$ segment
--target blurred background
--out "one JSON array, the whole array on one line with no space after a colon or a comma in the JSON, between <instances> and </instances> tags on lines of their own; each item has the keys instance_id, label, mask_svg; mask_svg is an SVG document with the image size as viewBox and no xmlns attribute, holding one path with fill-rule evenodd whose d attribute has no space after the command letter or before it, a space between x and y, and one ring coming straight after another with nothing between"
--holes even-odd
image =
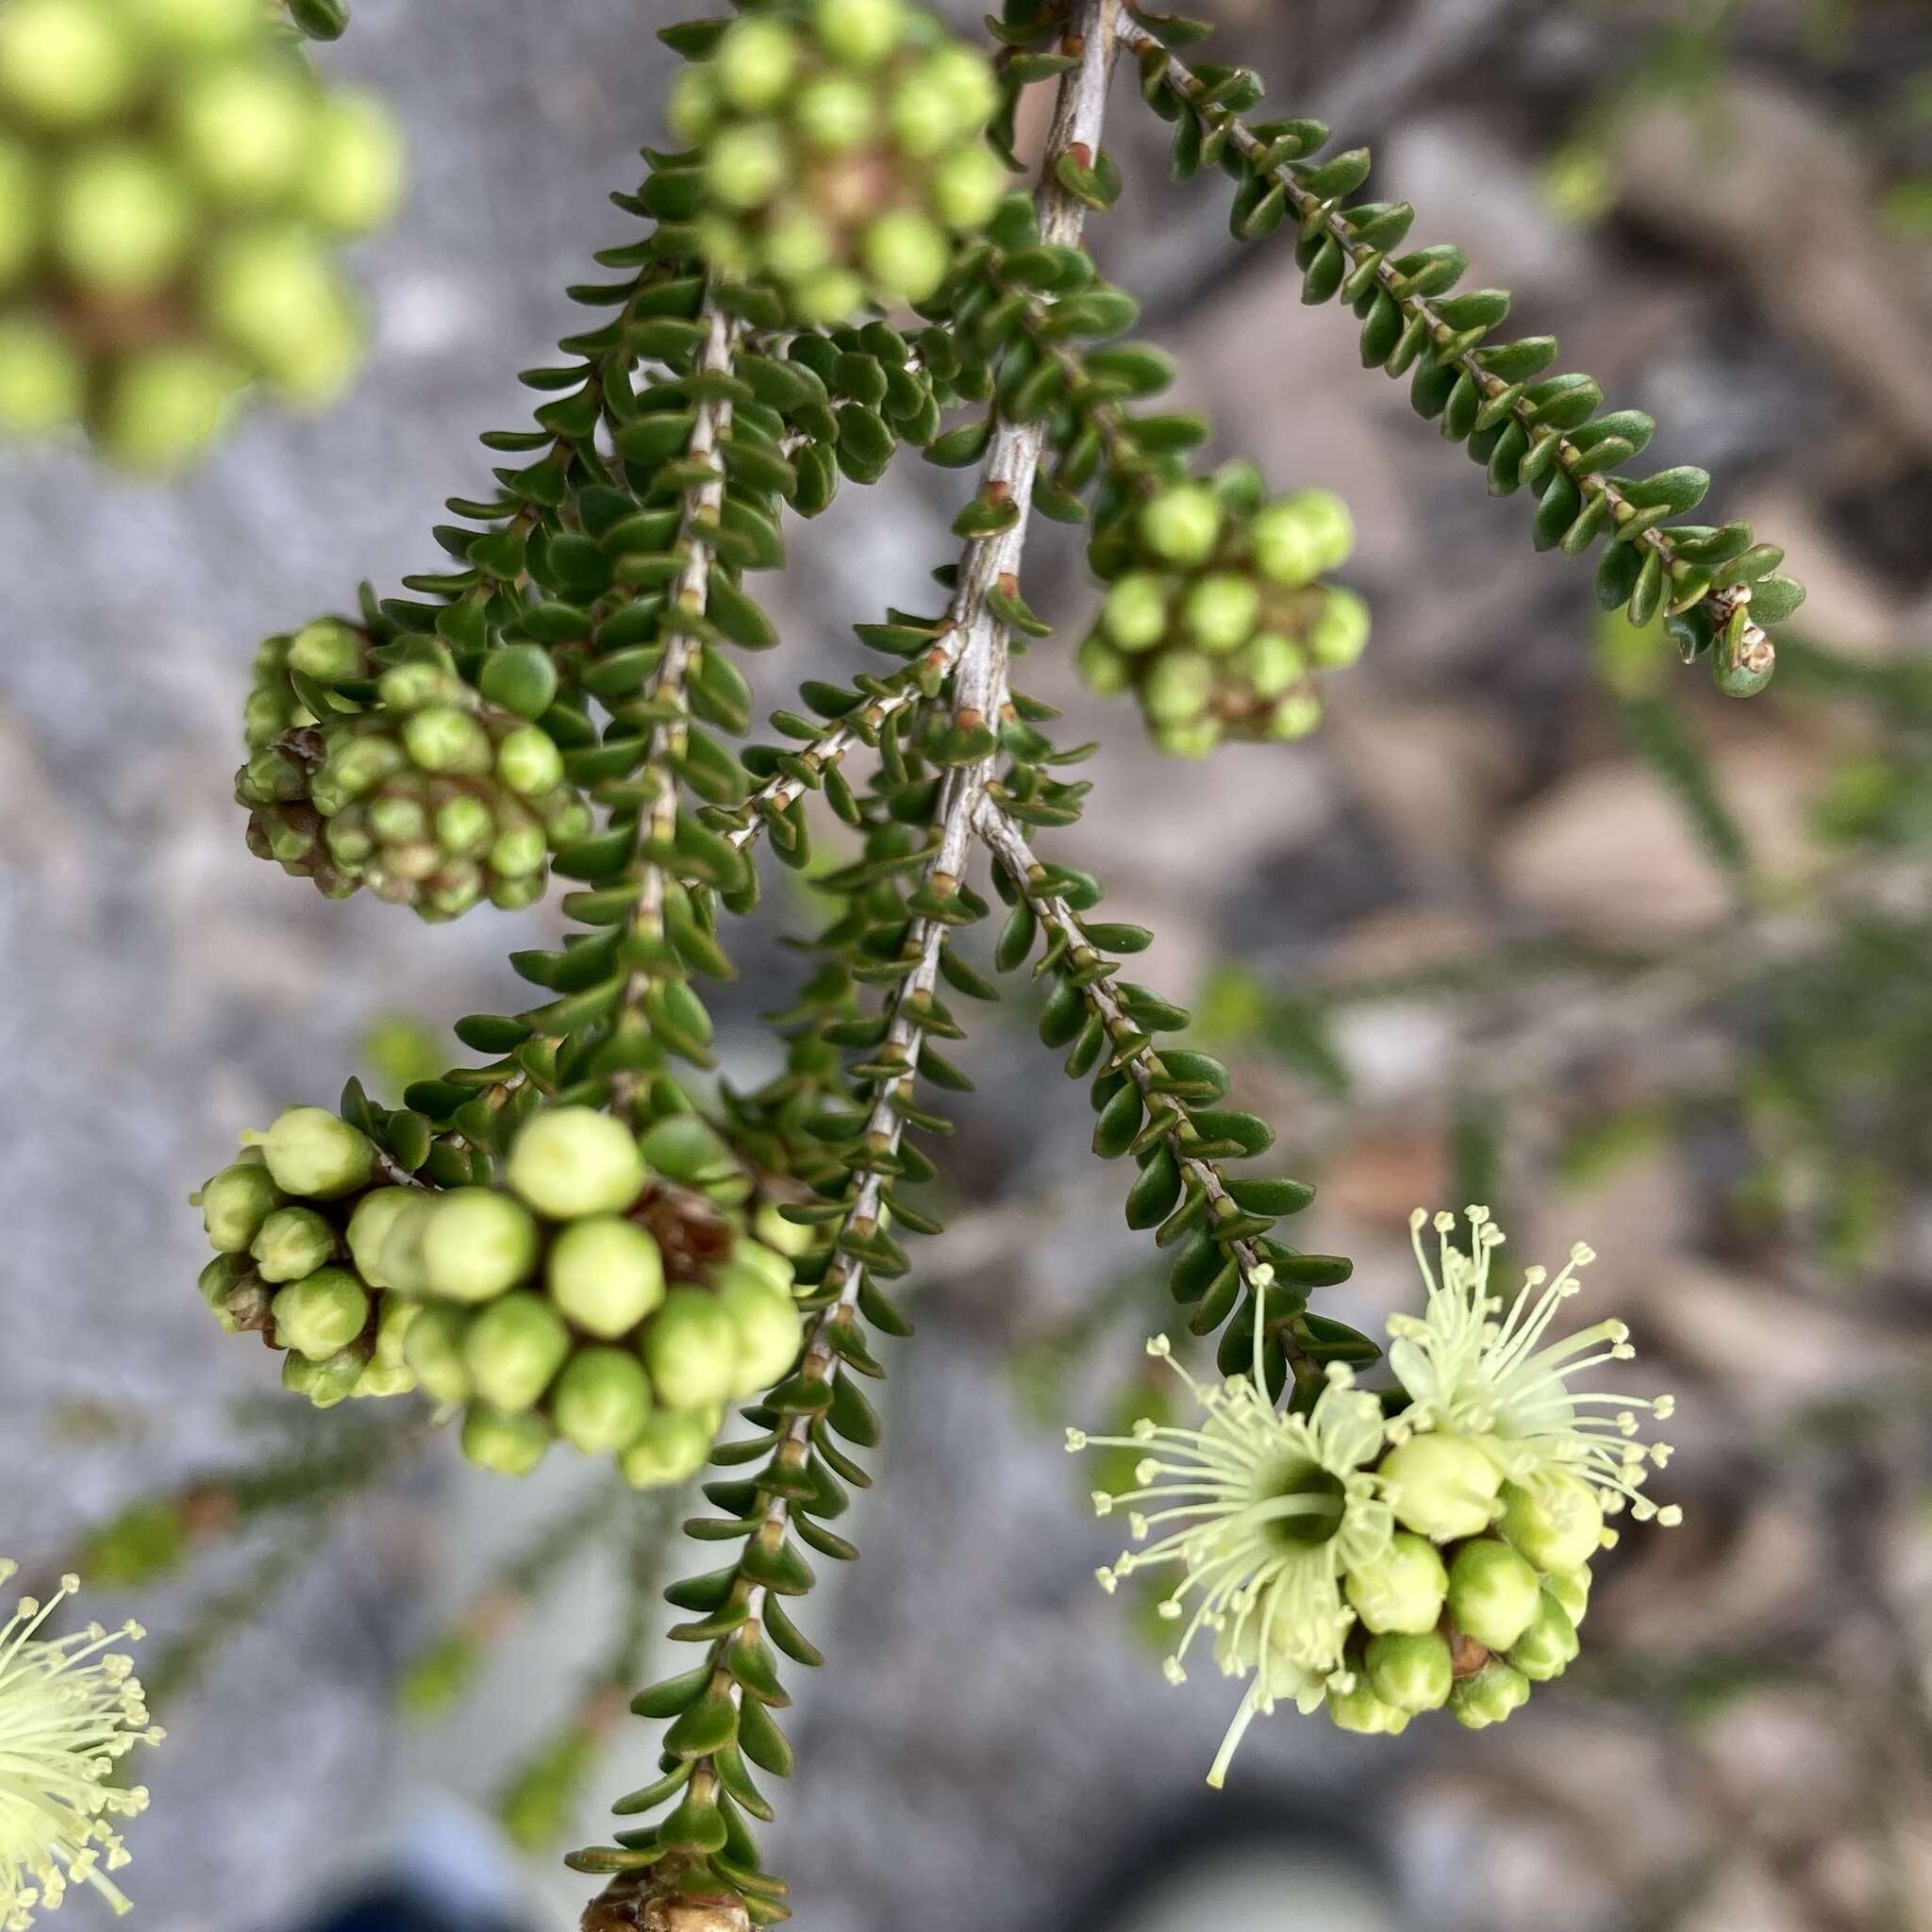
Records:
<instances>
[{"instance_id":1,"label":"blurred background","mask_svg":"<svg viewBox=\"0 0 1932 1932\"><path fill-rule=\"evenodd\" d=\"M1595 1245L1594 1295L1679 1401L1670 1485L1688 1524L1601 1564L1584 1658L1505 1729L1349 1738L1291 1715L1253 1731L1214 1799L1200 1784L1232 1702L1214 1674L1162 1684L1157 1652L1091 1571L1113 1553L1059 1444L1131 1401L1142 1336L1174 1319L1149 1247L1123 1228L1119 1177L1091 1161L1086 1101L1035 1042L1018 988L974 1042L978 1078L950 1147L951 1233L920 1251L918 1336L891 1357L879 1486L855 1511L864 1557L813 1593L806 1623L831 1667L805 1690L770 1856L814 1932L1932 1926L1932 15L1921 0L1200 0L1273 103L1377 144L1376 193L1418 203L1421 241L1454 239L1518 320L1650 412L1658 462L1705 465L1719 514L1784 544L1809 599L1774 687L1748 706L1674 663L1662 637L1603 625L1588 566L1535 557L1522 503L1491 503L1405 390L1359 370L1354 329L1304 308L1286 248L1227 240L1224 191L1165 180L1165 128L1116 94L1122 208L1091 230L1107 272L1147 298L1142 332L1179 358L1185 399L1278 486L1342 491L1362 530L1353 565L1377 631L1306 746L1232 747L1200 766L1158 758L1126 703L1088 697L1056 640L1019 667L1108 751L1078 832L1056 841L1160 937L1141 977L1190 1004L1243 1103L1274 1120L1287 1165L1323 1192L1296 1238L1357 1261L1324 1311L1374 1328L1415 1291L1405 1217L1485 1200L1522 1262ZM364 255L375 351L347 405L315 423L252 415L198 475L173 487L136 486L75 454L0 455L0 1549L51 1571L123 1513L90 1593L154 1632L142 1660L168 1741L129 1878L148 1932L256 1932L362 1900L359 1922L566 1927L590 1891L556 1853L604 1835L611 1795L647 1779L653 1727L623 1715L666 1622L655 1591L693 1564L679 1500L610 1494L561 1453L520 1489L460 1463L451 1442L363 1407L319 1417L275 1393L274 1364L223 1341L191 1284L205 1257L185 1197L239 1128L359 1073L392 1094L457 1056L448 1022L517 1002L503 958L552 917L483 914L431 929L368 900L330 904L250 858L228 796L255 644L435 566L428 526L487 480L484 428L526 407L513 376L571 325L561 289L625 223L603 192L632 187L671 64L662 0L359 0L350 35L318 58L385 92L408 125L415 183L401 221ZM846 491L770 598L784 652L751 662L767 704L858 659L847 625L921 598L963 482L904 457L879 488ZM748 1082L772 1065L758 1011L784 1004L795 960L765 918L741 948L726 1066ZM1025 584L1077 638L1090 608L1076 546L1048 526Z\"/></svg>"}]
</instances>

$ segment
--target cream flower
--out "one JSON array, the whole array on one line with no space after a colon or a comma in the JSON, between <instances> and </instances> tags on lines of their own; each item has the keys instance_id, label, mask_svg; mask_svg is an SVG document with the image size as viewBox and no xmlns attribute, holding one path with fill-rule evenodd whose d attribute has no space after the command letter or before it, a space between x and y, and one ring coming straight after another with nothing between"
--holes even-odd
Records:
<instances>
[{"instance_id":1,"label":"cream flower","mask_svg":"<svg viewBox=\"0 0 1932 1932\"><path fill-rule=\"evenodd\" d=\"M1491 1291L1491 1257L1506 1238L1482 1206L1467 1209L1472 1249L1467 1256L1451 1244L1454 1217L1439 1212L1432 1223L1439 1237L1437 1265L1432 1270L1422 1234L1429 1216L1420 1208L1411 1217L1412 1244L1428 1291L1424 1315L1391 1317L1389 1361L1410 1404L1391 1424L1391 1441L1432 1429L1475 1441L1510 1481L1534 1489L1563 1473L1591 1484L1608 1514L1626 1507L1637 1520L1674 1524L1682 1516L1674 1505L1659 1509L1640 1492L1649 1472L1668 1462L1669 1446L1635 1441L1644 1413L1661 1422L1672 1413L1674 1399L1575 1389L1571 1378L1635 1355L1624 1323L1607 1319L1545 1346L1542 1341L1562 1304L1582 1291L1576 1273L1596 1257L1580 1242L1554 1280L1542 1267L1531 1267L1512 1302Z\"/></svg>"},{"instance_id":2,"label":"cream flower","mask_svg":"<svg viewBox=\"0 0 1932 1932\"><path fill-rule=\"evenodd\" d=\"M1136 1547L1097 1574L1106 1590L1144 1568L1171 1565L1182 1573L1159 1613L1186 1625L1163 1667L1171 1683L1183 1682L1187 1652L1205 1630L1224 1675L1252 1679L1208 1778L1217 1788L1249 1723L1285 1698L1312 1710L1330 1688L1349 1688L1342 1652L1355 1617L1343 1595L1342 1572L1374 1561L1390 1543L1393 1522L1368 1470L1386 1440L1381 1406L1338 1364L1307 1414L1281 1412L1267 1393L1257 1349L1254 1373L1210 1386L1198 1382L1175 1362L1164 1335L1149 1342L1148 1353L1168 1363L1207 1415L1199 1428L1139 1423L1127 1437L1091 1437L1070 1429L1067 1446L1143 1449L1131 1492L1095 1492L1097 1514L1124 1507Z\"/></svg>"},{"instance_id":3,"label":"cream flower","mask_svg":"<svg viewBox=\"0 0 1932 1932\"><path fill-rule=\"evenodd\" d=\"M151 1725L130 1657L108 1648L122 1637L137 1639L144 1633L132 1622L111 1634L96 1623L67 1638L48 1639L38 1634L58 1606L79 1587L71 1574L47 1603L24 1597L0 1631L0 1925L7 1932L25 1932L36 1910L58 1907L70 1884L85 1879L119 1912L129 1903L104 1873L124 1867L129 1857L109 1821L135 1815L147 1805L144 1788L120 1789L109 1782L116 1761L137 1743L158 1743L163 1733ZM0 1583L13 1574L15 1565L0 1561Z\"/></svg>"}]
</instances>

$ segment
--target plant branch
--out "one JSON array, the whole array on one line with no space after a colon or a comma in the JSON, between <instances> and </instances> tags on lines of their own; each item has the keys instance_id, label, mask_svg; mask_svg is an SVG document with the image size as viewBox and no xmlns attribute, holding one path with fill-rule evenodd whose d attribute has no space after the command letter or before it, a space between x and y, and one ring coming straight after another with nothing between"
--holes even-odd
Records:
<instances>
[{"instance_id":1,"label":"plant branch","mask_svg":"<svg viewBox=\"0 0 1932 1932\"><path fill-rule=\"evenodd\" d=\"M1307 127L1272 142L1220 103L1228 87L1210 87L1135 19L1121 17L1119 42L1143 61L1150 84L1167 88L1248 163L1277 207L1298 222L1310 302L1339 292L1363 314L1381 303L1395 341L1364 356L1396 373L1422 358L1424 375L1448 380L1431 391L1425 415L1443 415L1446 434L1499 437L1491 465L1492 488L1561 477L1566 493L1553 492L1539 519L1539 544L1583 552L1600 534L1645 558L1643 569L1618 585L1617 606L1629 600L1635 621L1646 621L1658 608L1684 613L1708 602L1718 630L1752 601L1751 578L1774 570L1782 553L1702 551L1725 534L1663 528L1665 517L1700 498L1709 478L1681 470L1640 485L1604 473L1641 444L1620 443L1609 424L1587 441L1579 433L1596 408L1570 414L1580 396L1602 396L1582 379L1560 378L1538 391L1526 361L1520 380L1494 372L1484 340L1509 305L1500 291L1454 297L1441 292L1456 279L1437 262L1397 261L1375 238L1384 219L1407 230L1407 207L1375 210L1376 221L1357 225L1342 203L1368 168L1366 152L1311 171L1302 159ZM1740 620L1739 637L1728 644L1753 671L1771 669L1771 643L1758 625ZM1782 603L1795 604L1803 591L1775 578ZM1317 270L1324 250L1332 269Z\"/></svg>"},{"instance_id":2,"label":"plant branch","mask_svg":"<svg viewBox=\"0 0 1932 1932\"><path fill-rule=\"evenodd\" d=\"M814 776L838 766L857 744L874 744L886 723L924 697L932 682L952 674L967 642L966 633L951 623L921 658L882 682L889 687L787 757L808 767ZM808 790L817 789L810 778L783 771L761 785L731 815L750 814L724 835L736 849L742 851L757 840L771 818L787 810Z\"/></svg>"}]
</instances>

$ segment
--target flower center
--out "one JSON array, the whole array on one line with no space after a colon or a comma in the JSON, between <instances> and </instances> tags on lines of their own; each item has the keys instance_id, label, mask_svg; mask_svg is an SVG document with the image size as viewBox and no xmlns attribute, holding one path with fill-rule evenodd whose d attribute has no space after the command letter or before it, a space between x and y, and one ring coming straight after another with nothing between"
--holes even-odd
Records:
<instances>
[{"instance_id":1,"label":"flower center","mask_svg":"<svg viewBox=\"0 0 1932 1932\"><path fill-rule=\"evenodd\" d=\"M1342 1481L1312 1461L1298 1457L1275 1465L1257 1481L1254 1516L1259 1532L1271 1541L1290 1550L1318 1546L1330 1541L1341 1525L1345 1491Z\"/></svg>"}]
</instances>

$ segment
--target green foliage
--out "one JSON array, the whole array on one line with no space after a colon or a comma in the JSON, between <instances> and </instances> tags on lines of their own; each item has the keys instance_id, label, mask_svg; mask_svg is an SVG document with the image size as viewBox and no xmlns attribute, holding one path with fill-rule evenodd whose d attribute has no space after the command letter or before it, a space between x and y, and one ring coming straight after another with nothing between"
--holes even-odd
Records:
<instances>
[{"instance_id":1,"label":"green foliage","mask_svg":"<svg viewBox=\"0 0 1932 1932\"><path fill-rule=\"evenodd\" d=\"M1320 158L1329 132L1321 123L1296 119L1250 124L1241 117L1261 97L1260 81L1243 70L1211 66L1193 73L1171 53L1172 29L1128 23L1122 37L1136 53L1148 103L1174 124L1174 169L1182 179L1219 163L1237 180L1232 224L1239 238L1255 241L1290 226L1307 303L1344 302L1360 321L1363 365L1410 378L1413 408L1484 466L1492 495L1529 490L1537 499L1532 536L1538 548L1579 557L1606 539L1595 579L1601 604L1643 625L1662 610L1680 622L1687 656L1707 652L1724 625L1710 606L1745 590L1756 626L1780 624L1803 602L1803 587L1776 573L1783 552L1756 542L1746 525L1693 525L1673 522L1698 507L1710 486L1705 472L1682 467L1641 477L1615 474L1644 451L1656 425L1639 410L1603 411L1603 390L1583 373L1549 374L1558 352L1554 337L1493 341L1511 306L1505 291L1457 291L1468 260L1449 243L1406 249L1415 212L1407 203L1349 202L1372 172L1366 149Z\"/></svg>"}]
</instances>

